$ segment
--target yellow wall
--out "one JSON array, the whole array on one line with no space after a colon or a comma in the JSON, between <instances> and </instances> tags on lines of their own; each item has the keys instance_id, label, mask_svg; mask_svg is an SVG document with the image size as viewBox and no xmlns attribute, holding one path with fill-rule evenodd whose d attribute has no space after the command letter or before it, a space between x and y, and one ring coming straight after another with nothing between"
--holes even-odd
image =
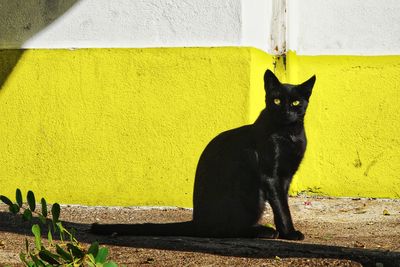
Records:
<instances>
[{"instance_id":1,"label":"yellow wall","mask_svg":"<svg viewBox=\"0 0 400 267\"><path fill-rule=\"evenodd\" d=\"M292 187L295 193L304 190L314 191L320 194L335 196L355 196L400 198L400 114L399 110L400 96L400 56L297 56L293 53L289 53L287 62L288 70L287 75L292 82L300 82L315 73L317 77L316 87L311 100L311 104L307 118L307 129L309 140L308 152L301 170Z\"/></svg>"},{"instance_id":2,"label":"yellow wall","mask_svg":"<svg viewBox=\"0 0 400 267\"><path fill-rule=\"evenodd\" d=\"M0 92L0 164L1 194L13 195L16 187L26 190L31 189L53 201L98 205L168 205L191 206L194 174L200 153L211 138L221 131L245 124L248 120L251 50L247 48L178 48L174 49L105 49L61 50L29 50L24 52L3 85ZM2 61L12 65L17 51L3 50L0 57Z\"/></svg>"},{"instance_id":3,"label":"yellow wall","mask_svg":"<svg viewBox=\"0 0 400 267\"><path fill-rule=\"evenodd\" d=\"M273 69L274 58L258 50L249 48L165 48L161 49L93 49L71 50L28 50L22 54L16 50L0 50L0 61L3 68L0 72L0 194L13 195L16 187L34 190L38 196L45 196L50 201L96 205L164 205L191 206L192 190L196 164L202 150L211 138L221 131L254 121L264 104L263 74L266 68ZM289 52L286 67L278 64L278 74L288 82L299 83L316 73L317 81L311 100L306 122L309 145L304 162L292 185L292 194L302 193L341 196L400 197L400 176L399 136L400 116L397 109L399 100L400 56L381 57L329 56L298 56Z\"/></svg>"},{"instance_id":4,"label":"yellow wall","mask_svg":"<svg viewBox=\"0 0 400 267\"><path fill-rule=\"evenodd\" d=\"M306 129L308 140L308 145L305 157L300 169L292 183L291 190L292 195L303 193L310 195L345 196L400 198L400 114L399 110L400 96L400 56L298 56L293 52L289 52L286 58L286 67L281 59L276 59L277 63L276 67L278 76L283 80L290 83L301 83L316 73L317 78L306 117ZM252 67L256 72L251 80L258 79L251 84L261 88L258 76L262 75L262 70L260 62L268 62L265 54L257 50L252 53L257 59L252 61ZM254 120L264 95L260 88L250 88L259 93L250 104L250 120Z\"/></svg>"}]
</instances>

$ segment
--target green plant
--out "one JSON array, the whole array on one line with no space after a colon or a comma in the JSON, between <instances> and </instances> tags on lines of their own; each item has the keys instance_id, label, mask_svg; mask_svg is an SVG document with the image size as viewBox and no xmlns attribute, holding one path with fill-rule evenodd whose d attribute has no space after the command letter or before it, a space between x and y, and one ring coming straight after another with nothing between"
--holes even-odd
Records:
<instances>
[{"instance_id":1,"label":"green plant","mask_svg":"<svg viewBox=\"0 0 400 267\"><path fill-rule=\"evenodd\" d=\"M107 261L108 250L105 246L100 248L98 242L94 242L87 248L77 240L73 230L67 230L59 220L60 214L60 204L54 203L51 207L51 212L48 212L48 206L47 201L42 197L40 202L41 206L41 211L36 211L36 200L33 191L28 191L26 198L28 202L24 204L21 189L16 189L16 203L12 202L7 196L0 195L0 200L9 206L9 211L14 214L21 214L24 221L28 221L32 223L32 232L34 236L34 246L29 244L28 238L25 241L25 251L20 253L20 258L25 266L34 267L63 266L115 267L117 264L111 261ZM47 228L47 245L43 244L42 239L42 230ZM58 233L61 240L56 242L52 237ZM39 220L39 224L33 224L33 220L36 216ZM51 219L47 218L51 215Z\"/></svg>"}]
</instances>

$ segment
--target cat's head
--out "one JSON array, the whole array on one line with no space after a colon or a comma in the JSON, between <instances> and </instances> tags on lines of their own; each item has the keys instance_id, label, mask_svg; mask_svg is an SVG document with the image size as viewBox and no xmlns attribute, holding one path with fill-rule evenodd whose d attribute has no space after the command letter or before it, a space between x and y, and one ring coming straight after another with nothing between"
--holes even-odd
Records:
<instances>
[{"instance_id":1,"label":"cat's head","mask_svg":"<svg viewBox=\"0 0 400 267\"><path fill-rule=\"evenodd\" d=\"M303 120L316 78L315 75L303 83L298 85L286 84L282 84L270 70L267 70L264 75L264 87L266 91L266 102L267 110L273 117L276 122L283 124L291 124Z\"/></svg>"}]
</instances>

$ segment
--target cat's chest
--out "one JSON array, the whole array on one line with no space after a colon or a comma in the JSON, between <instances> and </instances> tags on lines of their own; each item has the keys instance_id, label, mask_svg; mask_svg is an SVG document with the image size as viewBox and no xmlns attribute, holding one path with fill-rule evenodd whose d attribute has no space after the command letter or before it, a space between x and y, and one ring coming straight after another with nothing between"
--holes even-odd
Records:
<instances>
[{"instance_id":1,"label":"cat's chest","mask_svg":"<svg viewBox=\"0 0 400 267\"><path fill-rule=\"evenodd\" d=\"M284 135L271 135L270 139L268 140L270 144L269 147L273 148L274 157L278 159L284 159L288 157L293 158L300 156L301 158L305 150L306 142L305 136L300 134L297 135L293 134L286 134Z\"/></svg>"},{"instance_id":2,"label":"cat's chest","mask_svg":"<svg viewBox=\"0 0 400 267\"><path fill-rule=\"evenodd\" d=\"M261 160L264 161L260 165L267 167L263 169L268 172L267 170L274 172L278 171L280 176L288 176L292 175L297 169L303 157L305 151L306 145L306 139L304 134L298 134L296 135L287 133L289 134L273 134L266 140L264 145L261 150Z\"/></svg>"}]
</instances>

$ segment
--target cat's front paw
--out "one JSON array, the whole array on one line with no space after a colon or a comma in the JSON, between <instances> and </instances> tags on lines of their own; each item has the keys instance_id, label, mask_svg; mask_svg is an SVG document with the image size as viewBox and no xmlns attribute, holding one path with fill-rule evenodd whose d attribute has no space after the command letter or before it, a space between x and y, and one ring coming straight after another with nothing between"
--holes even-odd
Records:
<instances>
[{"instance_id":1,"label":"cat's front paw","mask_svg":"<svg viewBox=\"0 0 400 267\"><path fill-rule=\"evenodd\" d=\"M279 233L279 237L280 239L295 240L304 240L305 236L299 231L295 230L295 231L290 232L286 234L282 233Z\"/></svg>"}]
</instances>

